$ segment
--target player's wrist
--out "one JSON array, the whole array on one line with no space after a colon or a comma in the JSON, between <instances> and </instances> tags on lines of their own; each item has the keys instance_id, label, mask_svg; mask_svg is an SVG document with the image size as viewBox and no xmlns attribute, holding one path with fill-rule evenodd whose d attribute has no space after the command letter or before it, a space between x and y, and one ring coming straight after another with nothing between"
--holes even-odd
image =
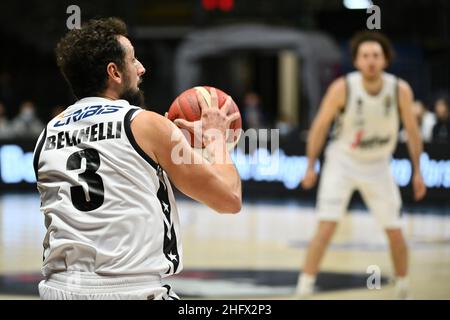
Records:
<instances>
[{"instance_id":1,"label":"player's wrist","mask_svg":"<svg viewBox=\"0 0 450 320\"><path fill-rule=\"evenodd\" d=\"M225 134L217 130L211 130L213 131L203 135L203 143L207 152L209 160L214 163L228 163L227 159L228 151L227 147Z\"/></svg>"},{"instance_id":2,"label":"player's wrist","mask_svg":"<svg viewBox=\"0 0 450 320\"><path fill-rule=\"evenodd\" d=\"M413 173L413 177L418 178L422 178L422 175L420 169L414 169Z\"/></svg>"},{"instance_id":3,"label":"player's wrist","mask_svg":"<svg viewBox=\"0 0 450 320\"><path fill-rule=\"evenodd\" d=\"M307 170L314 170L315 164L316 161L312 159L308 159Z\"/></svg>"},{"instance_id":4,"label":"player's wrist","mask_svg":"<svg viewBox=\"0 0 450 320\"><path fill-rule=\"evenodd\" d=\"M225 145L226 143L226 133L223 131L219 129L214 128L210 128L210 129L204 131L202 136L203 142L204 145L207 146L213 144L218 146Z\"/></svg>"},{"instance_id":5,"label":"player's wrist","mask_svg":"<svg viewBox=\"0 0 450 320\"><path fill-rule=\"evenodd\" d=\"M213 164L228 164L232 163L231 159L230 159L226 145L216 143L212 143L205 148L208 161L212 163Z\"/></svg>"}]
</instances>

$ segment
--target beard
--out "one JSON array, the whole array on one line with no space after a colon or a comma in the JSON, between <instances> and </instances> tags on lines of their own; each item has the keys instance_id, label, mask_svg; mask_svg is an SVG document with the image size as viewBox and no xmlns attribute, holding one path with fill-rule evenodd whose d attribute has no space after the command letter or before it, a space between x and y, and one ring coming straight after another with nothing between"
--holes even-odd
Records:
<instances>
[{"instance_id":1,"label":"beard","mask_svg":"<svg viewBox=\"0 0 450 320\"><path fill-rule=\"evenodd\" d=\"M144 93L142 90L138 89L133 89L128 87L120 94L119 98L128 101L130 105L132 105L144 108L145 99L144 97Z\"/></svg>"},{"instance_id":2,"label":"beard","mask_svg":"<svg viewBox=\"0 0 450 320\"><path fill-rule=\"evenodd\" d=\"M144 92L138 88L136 89L132 88L130 84L130 78L126 74L124 80L125 87L121 94L120 93L119 99L122 99L128 101L130 105L138 106L139 107L144 108L145 100L144 96ZM138 85L139 84L143 81L140 78Z\"/></svg>"}]
</instances>

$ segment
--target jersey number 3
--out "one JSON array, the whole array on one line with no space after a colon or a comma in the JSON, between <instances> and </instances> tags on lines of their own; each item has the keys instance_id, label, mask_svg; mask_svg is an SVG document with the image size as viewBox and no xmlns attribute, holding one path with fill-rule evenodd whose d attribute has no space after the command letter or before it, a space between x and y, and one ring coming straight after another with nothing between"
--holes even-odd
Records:
<instances>
[{"instance_id":1,"label":"jersey number 3","mask_svg":"<svg viewBox=\"0 0 450 320\"><path fill-rule=\"evenodd\" d=\"M82 159L86 160L86 170L78 175L79 181L84 181L88 187L87 195L82 186L72 186L70 189L72 202L75 208L81 211L91 211L100 207L104 201L104 187L102 179L96 172L100 165L100 157L97 150L89 148L74 153L70 155L67 161L66 168L68 170L77 170L81 169Z\"/></svg>"}]
</instances>

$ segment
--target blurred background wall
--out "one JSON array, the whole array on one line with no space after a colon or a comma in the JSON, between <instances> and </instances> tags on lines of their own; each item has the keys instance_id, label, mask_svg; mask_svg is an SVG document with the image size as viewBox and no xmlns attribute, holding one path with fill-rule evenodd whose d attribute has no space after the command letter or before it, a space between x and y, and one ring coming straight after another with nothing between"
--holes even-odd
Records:
<instances>
[{"instance_id":1,"label":"blurred background wall","mask_svg":"<svg viewBox=\"0 0 450 320\"><path fill-rule=\"evenodd\" d=\"M54 48L59 38L66 33L67 7L73 3L81 7L81 21L99 17L118 16L126 21L138 57L147 70L142 87L146 95L146 104L155 111L163 114L177 95L190 86L206 84L218 87L232 95L244 114L248 105L257 104L259 109L258 123L244 121L244 127L279 128L282 136L283 150L287 155L304 156L303 144L308 129L325 89L333 79L353 69L349 49L349 39L356 32L366 28L366 21L369 16L365 9L350 9L357 3L373 3L381 8L381 30L392 39L396 52L396 58L388 70L408 81L427 112L435 119L434 108L439 98L448 99L450 88L450 2L443 0L380 1L348 0L197 0L63 1L1 1L0 6L0 121L10 124L0 129L0 189L34 188L31 167L14 165L22 161L29 164L31 152L37 135L44 124L75 100L55 64ZM446 199L450 184L450 153L447 141L434 142L428 137L426 150L434 160L444 162L430 167L429 185L439 191L436 198ZM269 185L272 191L280 187L283 193L298 186L295 181L286 189L286 177ZM403 145L396 153L402 159L408 158ZM409 168L400 166L397 183ZM296 169L291 167L283 176L292 176ZM250 183L245 190L250 193L253 189ZM292 195L312 194L298 191ZM35 109L35 115L31 117L29 109ZM402 191L409 193L408 183Z\"/></svg>"}]
</instances>

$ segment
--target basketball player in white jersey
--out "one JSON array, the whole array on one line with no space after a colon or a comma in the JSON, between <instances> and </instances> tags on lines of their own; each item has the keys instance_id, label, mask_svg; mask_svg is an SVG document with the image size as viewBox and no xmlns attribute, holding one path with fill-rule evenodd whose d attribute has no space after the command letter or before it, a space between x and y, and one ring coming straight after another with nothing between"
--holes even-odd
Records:
<instances>
[{"instance_id":1,"label":"basketball player in white jersey","mask_svg":"<svg viewBox=\"0 0 450 320\"><path fill-rule=\"evenodd\" d=\"M201 159L184 138L172 140L172 136L183 137L179 128L165 117L141 108L143 94L138 88L146 68L134 56L134 49L127 36L126 25L120 19L110 18L90 21L79 29L70 30L59 42L56 51L58 65L78 100L61 114L49 122L38 140L34 156L34 163L47 232L44 241L44 258L42 271L46 279L38 285L41 299L178 299L170 286L162 284L162 278L181 272L183 266L178 214L170 181L184 194L222 213L238 213L241 206L241 181L226 148L225 131L239 114L226 115L226 110L231 107L230 98L225 102L229 104L219 111L217 95L212 89L209 107L203 95L198 95L202 112L201 124L204 132L211 128L220 131L221 135L213 141L210 136L202 136L209 152L209 163ZM174 162L170 154L176 145L193 164ZM182 121L179 126L189 127L193 124ZM215 162L217 158L224 159L224 163Z\"/></svg>"},{"instance_id":2,"label":"basketball player in white jersey","mask_svg":"<svg viewBox=\"0 0 450 320\"><path fill-rule=\"evenodd\" d=\"M317 207L319 223L315 234L308 248L303 271L298 280L296 294L301 297L306 297L313 293L313 289L320 262L339 221L345 212L354 189L360 192L364 201L377 221L384 229L389 241L396 278L396 290L398 298L405 298L408 293L408 254L400 223L401 200L398 188L390 172L390 160L397 143L400 119L408 134L408 147L413 167L412 184L416 201L425 197L426 189L420 172L419 159L422 149L422 143L418 128L412 112L413 93L408 83L384 71L392 59L392 50L389 40L378 32L362 32L354 36L351 45L353 62L357 70L335 80L329 87L321 103L320 109L310 129L307 146L308 168L301 186L308 190L316 184L317 176L314 166L324 144L332 122L336 121L332 138L325 151L325 160L318 190Z\"/></svg>"}]
</instances>

